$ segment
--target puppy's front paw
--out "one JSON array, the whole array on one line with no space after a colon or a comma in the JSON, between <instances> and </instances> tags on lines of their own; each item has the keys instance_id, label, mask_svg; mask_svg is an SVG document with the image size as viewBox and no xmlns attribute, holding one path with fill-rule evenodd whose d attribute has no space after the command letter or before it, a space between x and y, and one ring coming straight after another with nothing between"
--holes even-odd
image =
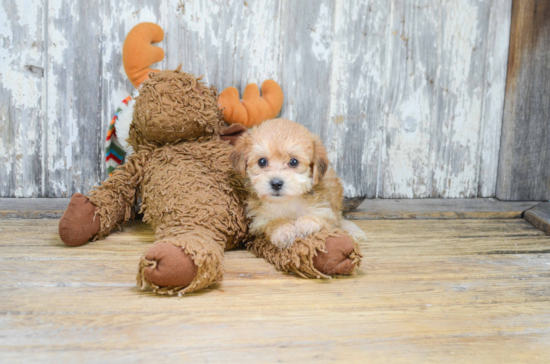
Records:
<instances>
[{"instance_id":1,"label":"puppy's front paw","mask_svg":"<svg viewBox=\"0 0 550 364\"><path fill-rule=\"evenodd\" d=\"M288 247L296 240L297 234L296 227L292 224L286 224L279 227L272 233L271 238L271 243L278 247L279 249L283 249Z\"/></svg>"},{"instance_id":2,"label":"puppy's front paw","mask_svg":"<svg viewBox=\"0 0 550 364\"><path fill-rule=\"evenodd\" d=\"M318 219L313 217L303 216L296 220L295 224L298 237L304 238L314 233L319 232L323 227L323 223Z\"/></svg>"}]
</instances>

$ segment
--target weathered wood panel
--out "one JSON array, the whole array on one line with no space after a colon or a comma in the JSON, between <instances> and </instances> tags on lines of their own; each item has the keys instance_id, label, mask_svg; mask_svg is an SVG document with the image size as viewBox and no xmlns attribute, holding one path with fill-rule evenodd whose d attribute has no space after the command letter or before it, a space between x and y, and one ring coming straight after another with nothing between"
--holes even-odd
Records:
<instances>
[{"instance_id":1,"label":"weathered wood panel","mask_svg":"<svg viewBox=\"0 0 550 364\"><path fill-rule=\"evenodd\" d=\"M39 0L32 0L24 2L13 0L1 0L0 5L0 196L33 197L44 196L43 169L44 146L43 141L44 116L42 111L45 99L44 86L44 62L43 13L43 2Z\"/></svg>"},{"instance_id":2,"label":"weathered wood panel","mask_svg":"<svg viewBox=\"0 0 550 364\"><path fill-rule=\"evenodd\" d=\"M344 213L346 218L352 220L377 220L388 219L392 220L413 219L443 219L447 220L456 219L521 219L525 211L539 204L539 202L534 202L524 201L518 202L500 201L490 198L478 198L476 199L410 199L402 200L384 199L366 200L355 209Z\"/></svg>"},{"instance_id":3,"label":"weathered wood panel","mask_svg":"<svg viewBox=\"0 0 550 364\"><path fill-rule=\"evenodd\" d=\"M546 233L548 235L550 235L550 202L543 202L532 208L526 211L524 215L526 220L530 222L532 225Z\"/></svg>"},{"instance_id":4,"label":"weathered wood panel","mask_svg":"<svg viewBox=\"0 0 550 364\"><path fill-rule=\"evenodd\" d=\"M102 132L106 124L102 124L100 96L102 92L101 19L102 14L99 0L82 1L60 0L49 0L46 12L47 42L45 75L46 79L46 100L43 111L45 119L44 138L45 145L44 176L44 195L48 197L66 197L77 191L85 191L98 182L99 173L104 160Z\"/></svg>"},{"instance_id":5,"label":"weathered wood panel","mask_svg":"<svg viewBox=\"0 0 550 364\"><path fill-rule=\"evenodd\" d=\"M381 147L383 143L383 125L384 119L387 62L391 56L388 52L387 37L391 7L390 2L383 0L369 2L359 1L337 1L335 6L333 48L330 88L330 113L323 126L323 136L330 158L333 162L337 172L344 182L347 195L375 197L377 193L381 158Z\"/></svg>"},{"instance_id":6,"label":"weathered wood panel","mask_svg":"<svg viewBox=\"0 0 550 364\"><path fill-rule=\"evenodd\" d=\"M508 200L523 200L527 199L544 200L550 199L550 36L550 2L534 0L514 1L510 45L508 75L506 87L506 96L498 174L497 197Z\"/></svg>"},{"instance_id":7,"label":"weathered wood panel","mask_svg":"<svg viewBox=\"0 0 550 364\"><path fill-rule=\"evenodd\" d=\"M0 159L8 167L0 169L0 196L62 197L87 190L104 178L103 143L107 126L116 106L132 90L121 65L121 45L127 32L137 23L147 21L159 23L167 34L161 46L166 50L166 60L156 66L160 68L176 68L181 62L184 70L205 76L203 80L222 89L230 85L242 90L247 83L273 78L281 83L286 97L281 115L298 121L321 135L328 149L330 158L344 182L346 195L388 198L494 196L496 182L511 5L511 1L481 0L432 2L425 0L361 1L327 0L298 2L289 0L247 1L211 0L180 1L124 0L115 3L97 0L84 2L50 0L46 9L31 0L13 1L3 0L0 12L1 33L0 55L9 62L0 63L0 78L15 76L15 84L31 88L17 88L20 98L2 81L0 111L2 115ZM26 63L24 47L32 47L31 37L38 39L34 60ZM23 128L31 146L19 159L24 143ZM32 9L32 27L28 15L21 20L20 9ZM21 64L39 65L26 74ZM43 82L40 74L40 68L45 69Z\"/></svg>"},{"instance_id":8,"label":"weathered wood panel","mask_svg":"<svg viewBox=\"0 0 550 364\"><path fill-rule=\"evenodd\" d=\"M390 55L386 83L389 87L386 92L387 112L383 130L385 135L382 150L381 176L378 196L383 198L404 197L465 197L488 196L493 195L497 161L495 157L498 147L496 134L501 123L505 62L508 41L503 36L496 37L495 33L508 32L510 2L500 1L433 2L429 1L393 1L388 41Z\"/></svg>"},{"instance_id":9,"label":"weathered wood panel","mask_svg":"<svg viewBox=\"0 0 550 364\"><path fill-rule=\"evenodd\" d=\"M540 204L538 201L533 202L525 201L499 201L491 198L465 199L410 199L404 200L382 199L366 200L362 203L360 198L344 200L344 215L349 219L362 220L385 219L507 219L518 219L522 217L524 211ZM69 203L70 198L44 198L22 199L0 198L0 219L39 219L60 218Z\"/></svg>"},{"instance_id":10,"label":"weathered wood panel","mask_svg":"<svg viewBox=\"0 0 550 364\"><path fill-rule=\"evenodd\" d=\"M489 22L486 37L487 47L485 70L483 78L484 86L484 103L482 113L482 123L479 150L480 148L480 157L478 183L478 196L494 196L496 188L503 114L504 94L506 79L507 65L504 60L508 57L511 2L494 0L501 6L490 6L488 17Z\"/></svg>"},{"instance_id":11,"label":"weathered wood panel","mask_svg":"<svg viewBox=\"0 0 550 364\"><path fill-rule=\"evenodd\" d=\"M0 219L59 219L69 204L70 198L31 198L27 199L11 198L0 198Z\"/></svg>"},{"instance_id":12,"label":"weathered wood panel","mask_svg":"<svg viewBox=\"0 0 550 364\"><path fill-rule=\"evenodd\" d=\"M167 52L165 64L172 69L181 64L183 70L199 75L204 75L204 81L217 87L219 91L228 86L236 86L241 92L248 82L260 83L269 78L279 79L280 29L280 9L281 3L277 0L267 1L215 1L205 2L193 1L184 3L175 1L165 2L163 10L163 21L166 34L165 47L174 51Z\"/></svg>"}]
</instances>

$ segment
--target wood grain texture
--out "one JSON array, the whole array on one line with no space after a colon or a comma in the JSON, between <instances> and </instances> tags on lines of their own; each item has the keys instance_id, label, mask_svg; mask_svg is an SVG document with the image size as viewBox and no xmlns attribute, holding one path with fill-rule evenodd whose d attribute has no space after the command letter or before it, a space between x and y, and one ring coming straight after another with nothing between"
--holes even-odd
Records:
<instances>
[{"instance_id":1,"label":"wood grain texture","mask_svg":"<svg viewBox=\"0 0 550 364\"><path fill-rule=\"evenodd\" d=\"M388 62L396 55L391 53L388 44L389 22L392 11L392 3L384 0L377 1L337 1L335 5L334 35L332 42L332 61L330 85L330 113L324 124L321 135L326 145L329 156L338 174L342 178L347 196L366 196L370 198L377 196L380 175L383 138L384 117L388 101Z\"/></svg>"},{"instance_id":2,"label":"wood grain texture","mask_svg":"<svg viewBox=\"0 0 550 364\"><path fill-rule=\"evenodd\" d=\"M0 198L0 219L59 219L68 205L70 199L66 198L31 198L27 199L11 198Z\"/></svg>"},{"instance_id":3,"label":"wood grain texture","mask_svg":"<svg viewBox=\"0 0 550 364\"><path fill-rule=\"evenodd\" d=\"M486 60L483 73L483 104L481 117L482 121L478 148L480 152L479 175L477 180L478 196L486 197L495 195L501 140L502 121L504 114L503 108L506 80L507 64L503 60L507 59L509 48L509 43L511 16L511 2L499 2L502 6L490 6L488 13L484 15L487 22L487 32L485 36L486 48Z\"/></svg>"},{"instance_id":4,"label":"wood grain texture","mask_svg":"<svg viewBox=\"0 0 550 364\"><path fill-rule=\"evenodd\" d=\"M522 217L523 212L540 203L535 201L507 202L490 199L421 199L399 200L379 199L367 200L357 199L345 199L344 204L344 213L347 218L360 220L367 219L469 219L473 218L486 219L517 219ZM7 219L29 219L60 218L67 206L70 199L66 198L50 198L20 199L0 198L0 218Z\"/></svg>"},{"instance_id":5,"label":"wood grain texture","mask_svg":"<svg viewBox=\"0 0 550 364\"><path fill-rule=\"evenodd\" d=\"M0 196L16 196L35 197L44 196L43 181L44 167L43 163L44 153L44 122L43 105L45 101L44 79L45 49L43 16L44 10L43 1L21 1L2 0L0 4Z\"/></svg>"},{"instance_id":6,"label":"wood grain texture","mask_svg":"<svg viewBox=\"0 0 550 364\"><path fill-rule=\"evenodd\" d=\"M345 212L346 218L360 220L397 219L517 219L522 218L524 212L529 209L539 204L539 202L533 201L510 202L500 201L493 199L404 199L400 200L382 199L376 199L374 200L366 200L358 207L354 211Z\"/></svg>"},{"instance_id":7,"label":"wood grain texture","mask_svg":"<svg viewBox=\"0 0 550 364\"><path fill-rule=\"evenodd\" d=\"M164 27L166 59L157 65L160 69L181 66L221 89L232 85L242 91L247 83L275 79L284 87L285 99L281 115L304 124L322 137L333 165L342 178L347 196L394 198L494 196L497 173L511 9L511 0L469 0L464 2L334 0L311 1L271 0L262 1L198 0L184 1L122 0L116 3L99 0L83 2L51 0L46 8L34 0L3 0L0 4L2 90L0 159L7 167L0 171L0 196L37 197L67 197L76 191L85 193L106 176L103 160L103 142L108 124L117 105L132 91L121 64L121 46L127 32L139 22L152 21Z\"/></svg>"},{"instance_id":8,"label":"wood grain texture","mask_svg":"<svg viewBox=\"0 0 550 364\"><path fill-rule=\"evenodd\" d=\"M495 38L491 27L498 27L498 33L508 31L509 2L495 1L434 3L429 1L394 1L391 15L389 45L390 50L388 82L392 86L387 97L388 107L384 126L385 140L382 153L381 174L378 197L388 198L411 197L463 197L490 196L494 193L493 188L479 188L480 184L494 186L496 159L488 155L494 156L498 146L493 143L492 152L485 153L483 167L480 163L482 149L491 148L490 144L482 144L483 135L488 134L492 136L500 129L500 120L503 90L505 64L501 63L507 47L507 39L502 37ZM494 118L485 119L487 107L497 113ZM493 78L495 70L501 78L494 84L485 77ZM486 70L491 63L500 65L486 76ZM494 42L486 41L489 36Z\"/></svg>"},{"instance_id":9,"label":"wood grain texture","mask_svg":"<svg viewBox=\"0 0 550 364\"><path fill-rule=\"evenodd\" d=\"M243 250L226 253L225 280L203 292L182 297L161 297L135 289L135 272L139 255L154 239L154 232L140 221L124 225L124 232L111 235L106 240L75 248L65 247L58 239L56 220L0 220L0 328L0 360L8 362L37 362L46 363L64 361L126 363L163 359L197 362L312 362L321 363L344 362L395 363L409 362L436 363L482 362L487 363L544 363L550 361L550 264L550 238L524 220L384 221L356 221L368 236L363 266L356 276L328 281L303 279L276 271L271 265Z\"/></svg>"},{"instance_id":10,"label":"wood grain texture","mask_svg":"<svg viewBox=\"0 0 550 364\"><path fill-rule=\"evenodd\" d=\"M498 174L497 197L506 200L520 200L524 199L545 200L550 199L550 100L548 96L550 89L550 4L546 1L527 0L523 1L514 1L510 45L508 74L507 78L505 108Z\"/></svg>"},{"instance_id":11,"label":"wood grain texture","mask_svg":"<svg viewBox=\"0 0 550 364\"><path fill-rule=\"evenodd\" d=\"M45 127L44 193L44 197L70 197L73 192L80 191L86 186L97 184L99 173L104 162L104 152L102 132L106 124L101 123L101 106L99 99L101 92L102 59L100 55L101 45L101 9L99 0L76 2L68 0L53 0L48 2L46 26L47 42L45 75L47 96L43 112L46 118Z\"/></svg>"},{"instance_id":12,"label":"wood grain texture","mask_svg":"<svg viewBox=\"0 0 550 364\"><path fill-rule=\"evenodd\" d=\"M539 204L532 208L526 211L524 215L525 219L530 222L534 226L544 232L548 235L550 235L550 202L545 202Z\"/></svg>"}]
</instances>

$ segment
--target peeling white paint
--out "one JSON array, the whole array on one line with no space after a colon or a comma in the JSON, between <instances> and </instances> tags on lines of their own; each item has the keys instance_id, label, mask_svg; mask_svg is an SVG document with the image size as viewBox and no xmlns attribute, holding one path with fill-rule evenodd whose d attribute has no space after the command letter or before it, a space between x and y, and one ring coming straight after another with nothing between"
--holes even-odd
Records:
<instances>
[{"instance_id":1,"label":"peeling white paint","mask_svg":"<svg viewBox=\"0 0 550 364\"><path fill-rule=\"evenodd\" d=\"M16 17L18 17L17 20L20 26L26 26L29 34L37 34L37 19L40 19L38 12L41 8L33 2L28 2L16 1L15 3L17 11Z\"/></svg>"},{"instance_id":2,"label":"peeling white paint","mask_svg":"<svg viewBox=\"0 0 550 364\"><path fill-rule=\"evenodd\" d=\"M67 35L63 33L64 32L56 27L58 26L50 26L48 30L49 37L48 46L48 55L51 61L57 64L63 64L63 59L64 53L67 51L68 45Z\"/></svg>"},{"instance_id":3,"label":"peeling white paint","mask_svg":"<svg viewBox=\"0 0 550 364\"><path fill-rule=\"evenodd\" d=\"M331 16L328 8L325 4L321 4L319 11L318 20L314 27L311 29L311 37L313 41L312 46L312 52L318 60L329 61L332 49L332 27Z\"/></svg>"},{"instance_id":4,"label":"peeling white paint","mask_svg":"<svg viewBox=\"0 0 550 364\"><path fill-rule=\"evenodd\" d=\"M79 118L75 117L73 113L75 109L71 109L70 115L68 119L68 139L64 143L65 145L64 150L65 168L70 170L73 165L73 148L75 148L78 154L78 148L79 146L77 142L79 133L79 123L78 125Z\"/></svg>"},{"instance_id":5,"label":"peeling white paint","mask_svg":"<svg viewBox=\"0 0 550 364\"><path fill-rule=\"evenodd\" d=\"M36 165L36 148L39 144L40 137L39 132L41 112L42 80L41 68L42 62L42 56L40 39L41 1L27 1L25 5L33 8L28 10L25 14L21 14L20 2L14 7L5 7L0 4L0 99L9 101L0 105L0 163L2 167L0 171L0 196L37 197L36 184L39 177L40 166ZM6 13L6 9L11 9L11 13Z\"/></svg>"},{"instance_id":6,"label":"peeling white paint","mask_svg":"<svg viewBox=\"0 0 550 364\"><path fill-rule=\"evenodd\" d=\"M9 54L9 49L11 48L11 44L8 44L13 40L12 26L10 21L10 17L9 17L1 3L0 4L0 38L2 41L0 49L0 55L3 62L5 57ZM6 63L2 62L0 65L1 66Z\"/></svg>"},{"instance_id":7,"label":"peeling white paint","mask_svg":"<svg viewBox=\"0 0 550 364\"><path fill-rule=\"evenodd\" d=\"M387 187L391 190L384 192L396 196L408 196L417 198L430 197L429 183L421 178L429 173L429 165L421 162L429 159L429 152L430 134L425 129L420 127L428 118L429 108L428 101L422 91L418 90L400 103L395 112L388 115L386 127L388 134L392 136L390 145L386 145L387 159L392 162L385 166L385 179L391 178L391 184ZM404 130L407 124L418 126Z\"/></svg>"},{"instance_id":8,"label":"peeling white paint","mask_svg":"<svg viewBox=\"0 0 550 364\"><path fill-rule=\"evenodd\" d=\"M15 189L14 194L14 196L19 198L20 197L24 197L23 192L23 188L20 186L19 186Z\"/></svg>"},{"instance_id":9,"label":"peeling white paint","mask_svg":"<svg viewBox=\"0 0 550 364\"><path fill-rule=\"evenodd\" d=\"M104 2L96 18L82 3L66 0L48 0L48 18L44 24L42 3L38 0L21 0L12 15L0 4L0 95L10 95L11 115L0 104L0 123L13 125L14 139L0 126L0 162L7 166L0 171L2 194L6 193L8 175L12 196L28 197L39 193L31 168L33 153L29 145L38 145L41 137L41 117L45 117L44 164L41 168L48 173L45 189L52 195L69 195L77 190L85 192L101 178L100 171L89 171L103 155L82 155L84 134L92 131L103 138L116 107L132 90L120 62L122 43L127 32L140 21L158 22L165 30L165 39L160 46L166 51L166 59L155 66L160 69L174 68L182 62L185 71L205 76L204 80L220 89L233 85L242 91L247 83L275 79L285 86L285 105L282 115L306 124L323 137L330 160L341 175L346 195L367 194L371 197L458 197L491 196L495 190L506 71L511 0L500 2L445 2L423 7L401 0L353 0L319 1L317 6L297 6L289 1L235 2L169 0L160 4L152 0L122 0L115 4ZM98 49L88 49L90 56L101 60L101 95L91 97L90 104L102 104L100 115L81 115L82 110L98 110L82 107L83 93L89 92L77 79L76 51L82 60L82 50L74 40L74 29L85 29L101 37ZM48 60L44 61L45 48L20 39L38 39L47 32ZM46 85L39 73L45 63Z\"/></svg>"},{"instance_id":10,"label":"peeling white paint","mask_svg":"<svg viewBox=\"0 0 550 364\"><path fill-rule=\"evenodd\" d=\"M10 91L12 96L13 105L16 107L26 108L24 107L35 108L39 106L38 102L40 95L40 90L35 77L31 77L21 72L18 72L11 69L5 69L0 75L0 86Z\"/></svg>"}]
</instances>

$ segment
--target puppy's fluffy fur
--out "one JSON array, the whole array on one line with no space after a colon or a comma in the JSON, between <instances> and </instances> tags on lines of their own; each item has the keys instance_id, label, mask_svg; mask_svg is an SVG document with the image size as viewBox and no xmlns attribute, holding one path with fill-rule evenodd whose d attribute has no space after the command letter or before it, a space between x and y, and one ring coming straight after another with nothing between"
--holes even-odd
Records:
<instances>
[{"instance_id":1,"label":"puppy's fluffy fur","mask_svg":"<svg viewBox=\"0 0 550 364\"><path fill-rule=\"evenodd\" d=\"M319 138L301 125L285 119L275 119L264 122L239 138L230 157L236 171L244 177L248 191L247 215L251 219L250 232L255 235L266 235L272 243L281 249L286 248L299 237L305 237L324 228L339 227L348 232L354 240L365 240L364 233L355 224L342 219L343 188L333 169L329 167L326 151Z\"/></svg>"}]
</instances>

